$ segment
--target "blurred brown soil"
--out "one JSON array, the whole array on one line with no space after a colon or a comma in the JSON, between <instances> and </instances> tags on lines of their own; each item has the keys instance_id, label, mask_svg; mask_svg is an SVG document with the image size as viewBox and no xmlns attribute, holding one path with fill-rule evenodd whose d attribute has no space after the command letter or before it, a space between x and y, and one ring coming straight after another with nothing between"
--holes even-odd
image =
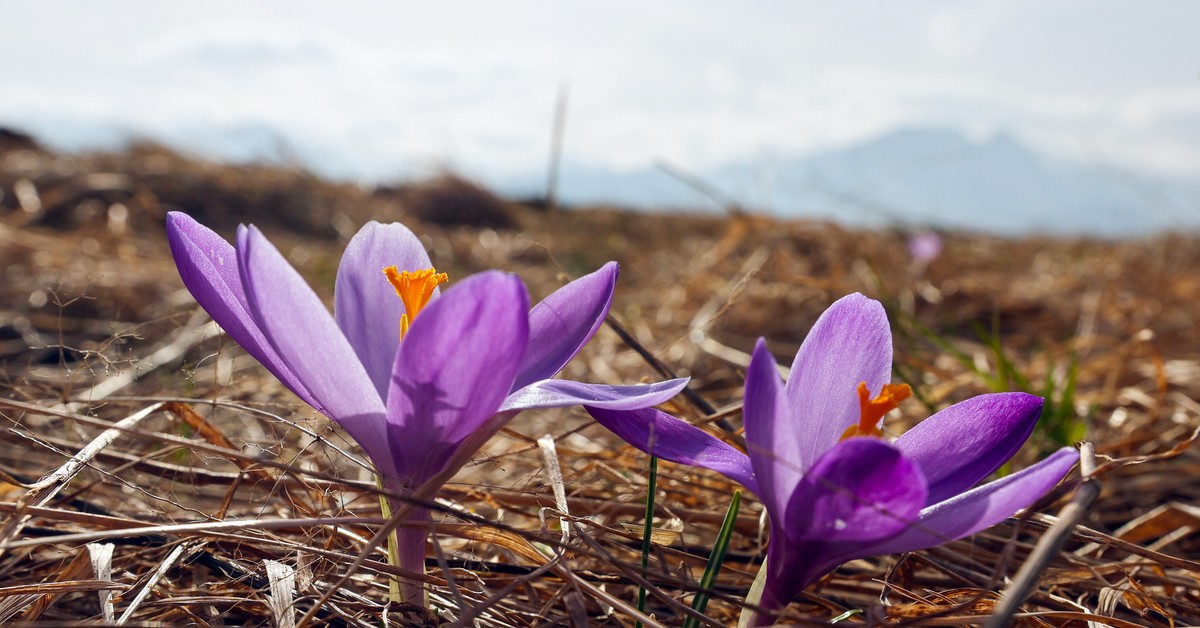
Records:
<instances>
[{"instance_id":1,"label":"blurred brown soil","mask_svg":"<svg viewBox=\"0 0 1200 628\"><path fill-rule=\"evenodd\" d=\"M491 267L523 277L534 299L614 258L623 267L612 314L636 339L736 426L745 355L761 335L785 366L814 320L837 297L858 290L885 303L895 327L897 375L918 391L886 425L892 433L953 402L992 390L1025 388L1050 397L1067 431L1040 430L1014 463L1021 468L1052 449L1070 429L1096 445L1101 496L1040 578L1020 620L1029 625L1182 625L1200 622L1200 457L1194 449L1163 457L1200 426L1200 371L1195 304L1200 293L1200 236L1176 234L1124 241L1036 238L1014 240L969 233L942 233L946 250L925 267L909 259L903 230L856 230L832 224L749 215L710 217L588 208L549 212L511 203L456 176L377 190L327 182L298 170L262 165L233 167L190 159L158 146L139 145L119 154L58 156L18 137L0 135L0 430L0 535L0 621L58 623L102 619L101 591L114 591L115 612L138 622L281 622L265 564L275 560L296 570L295 612L302 613L349 573L314 616L322 624L379 624L387 589L381 555L350 573L380 517L371 478L353 444L221 335L202 335L207 321L178 279L163 234L165 212L182 210L231 239L238 223L256 223L328 301L342 247L364 221L402 221L420 235L437 267L455 279ZM446 487L426 578L447 618L474 606L485 625L570 624L633 625L599 590L626 602L636 597L637 534L645 497L646 457L618 442L577 410L522 414ZM847 621L959 626L981 621L1064 502L1049 500L1031 517L933 550L846 564L790 607L791 620L812 624L858 609ZM682 623L678 602L689 603L734 485L714 474L664 463L660 468L657 524L682 533L657 549L648 578L655 588L648 611L667 626ZM708 615L719 624L733 623L762 554L757 501L747 499ZM546 433L555 436L577 531L563 562L578 580L542 571L526 540L557 542L553 496L535 440ZM629 383L660 376L611 330L604 329L562 375L589 382ZM32 487L114 423L131 417L136 421L35 508L46 487ZM84 541L114 542L111 583L96 578ZM126 533L122 529L185 523L213 526ZM704 413L681 398L673 410L697 422ZM329 516L367 518L338 524L311 521ZM256 528L254 520L307 521ZM53 543L59 534L94 534ZM1069 499L1074 479L1056 496Z\"/></svg>"}]
</instances>

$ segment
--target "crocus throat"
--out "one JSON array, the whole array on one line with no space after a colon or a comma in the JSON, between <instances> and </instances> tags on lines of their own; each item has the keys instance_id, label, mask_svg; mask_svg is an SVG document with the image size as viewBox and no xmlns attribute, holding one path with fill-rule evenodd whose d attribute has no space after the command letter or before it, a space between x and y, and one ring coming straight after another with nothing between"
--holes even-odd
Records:
<instances>
[{"instance_id":1,"label":"crocus throat","mask_svg":"<svg viewBox=\"0 0 1200 628\"><path fill-rule=\"evenodd\" d=\"M880 422L884 415L897 408L900 402L911 396L911 388L906 384L885 384L879 395L872 399L866 383L861 381L857 386L857 391L860 403L860 418L859 423L848 428L842 435L841 440L859 436L882 437Z\"/></svg>"},{"instance_id":2,"label":"crocus throat","mask_svg":"<svg viewBox=\"0 0 1200 628\"><path fill-rule=\"evenodd\" d=\"M448 275L444 273L437 273L434 268L412 271L399 271L396 266L389 266L382 270L404 304L405 313L400 316L400 338L404 337L416 316L429 302L437 286L448 280Z\"/></svg>"}]
</instances>

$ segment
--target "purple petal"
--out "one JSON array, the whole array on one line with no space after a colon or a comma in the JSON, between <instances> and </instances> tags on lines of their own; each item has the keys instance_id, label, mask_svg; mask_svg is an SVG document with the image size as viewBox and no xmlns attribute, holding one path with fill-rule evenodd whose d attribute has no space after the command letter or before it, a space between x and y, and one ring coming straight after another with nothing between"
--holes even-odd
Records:
<instances>
[{"instance_id":1,"label":"purple petal","mask_svg":"<svg viewBox=\"0 0 1200 628\"><path fill-rule=\"evenodd\" d=\"M684 421L657 410L649 408L631 411L619 411L593 407L586 407L593 418L628 443L642 451L672 462L703 467L720 473L741 484L756 495L759 489L748 457L727 443Z\"/></svg>"},{"instance_id":2,"label":"purple petal","mask_svg":"<svg viewBox=\"0 0 1200 628\"><path fill-rule=\"evenodd\" d=\"M530 339L514 389L522 388L534 382L551 378L561 370L595 334L609 310L618 273L618 264L610 261L600 269L567 284L547 297L530 311Z\"/></svg>"},{"instance_id":3,"label":"purple petal","mask_svg":"<svg viewBox=\"0 0 1200 628\"><path fill-rule=\"evenodd\" d=\"M802 590L822 575L846 560L859 548L865 543L890 537L908 528L918 516L926 498L926 484L919 467L894 447L874 438L853 438L839 443L815 462L789 500L786 512L770 512L772 533L768 551L768 575L762 604L769 609L783 608Z\"/></svg>"},{"instance_id":4,"label":"purple petal","mask_svg":"<svg viewBox=\"0 0 1200 628\"><path fill-rule=\"evenodd\" d=\"M826 543L870 541L889 537L910 527L919 515L927 497L926 483L919 466L894 447L875 438L853 438L839 443L813 464L789 500L785 514L770 513L779 518L778 525L792 539L817 541Z\"/></svg>"},{"instance_id":5,"label":"purple petal","mask_svg":"<svg viewBox=\"0 0 1200 628\"><path fill-rule=\"evenodd\" d=\"M214 232L181 212L169 212L167 216L167 230L170 247L182 280L197 301L224 331L305 402L323 412L321 407L269 344L250 314L238 269L237 254L232 246Z\"/></svg>"},{"instance_id":6,"label":"purple petal","mask_svg":"<svg viewBox=\"0 0 1200 628\"><path fill-rule=\"evenodd\" d=\"M996 524L1036 501L1057 484L1078 461L1079 452L1071 448L1063 448L1033 466L925 508L912 527L895 537L863 549L860 556L908 552L944 543L967 536Z\"/></svg>"},{"instance_id":7,"label":"purple petal","mask_svg":"<svg viewBox=\"0 0 1200 628\"><path fill-rule=\"evenodd\" d=\"M384 404L355 353L318 296L256 227L238 229L239 266L251 313L266 339L330 417L339 423L383 472L388 465Z\"/></svg>"},{"instance_id":8,"label":"purple petal","mask_svg":"<svg viewBox=\"0 0 1200 628\"><path fill-rule=\"evenodd\" d=\"M748 453L761 491L759 495L768 511L772 513L783 513L790 497L803 478L803 469L812 463L801 457L806 454L796 433L796 418L792 412L773 356L767 348L764 340L760 338L757 342L746 374L743 415Z\"/></svg>"},{"instance_id":9,"label":"purple petal","mask_svg":"<svg viewBox=\"0 0 1200 628\"><path fill-rule=\"evenodd\" d=\"M773 609L785 605L806 586L842 562L861 557L912 551L955 540L991 526L1034 502L1057 483L1071 468L1078 459L1078 453L1070 448L1061 450L1035 466L922 510L907 527L901 529L896 536L884 537L875 542L840 539L810 539L780 543L780 537L791 532L791 521L786 527L773 524L768 564L781 567L771 570L769 582L773 584ZM851 439L842 445L866 439Z\"/></svg>"},{"instance_id":10,"label":"purple petal","mask_svg":"<svg viewBox=\"0 0 1200 628\"><path fill-rule=\"evenodd\" d=\"M759 605L771 613L757 615L750 626L765 626L775 624L768 617L785 608L809 585L840 564L826 559L830 545L817 542L803 541L788 542L781 531L772 525L771 540L767 548L767 558L762 568L767 570L766 579Z\"/></svg>"},{"instance_id":11,"label":"purple petal","mask_svg":"<svg viewBox=\"0 0 1200 628\"><path fill-rule=\"evenodd\" d=\"M1013 456L1029 437L1039 417L1043 403L1041 398L1023 393L1002 393L981 395L951 406L929 417L899 437L894 445L920 465L930 486L929 503L935 504L954 496L971 487L992 473Z\"/></svg>"},{"instance_id":12,"label":"purple petal","mask_svg":"<svg viewBox=\"0 0 1200 628\"><path fill-rule=\"evenodd\" d=\"M553 379L536 382L508 396L501 408L502 411L584 405L614 410L631 410L649 407L666 402L680 392L688 382L687 377L646 385L614 386Z\"/></svg>"},{"instance_id":13,"label":"purple petal","mask_svg":"<svg viewBox=\"0 0 1200 628\"><path fill-rule=\"evenodd\" d=\"M498 411L510 390L528 340L528 297L522 282L512 275L491 271L468 277L428 305L414 321L397 352L387 400L390 443L402 481L409 482L411 488L440 471L461 441L484 425Z\"/></svg>"},{"instance_id":14,"label":"purple petal","mask_svg":"<svg viewBox=\"0 0 1200 628\"><path fill-rule=\"evenodd\" d=\"M892 338L886 314L881 304L860 294L855 293L839 299L821 315L802 344L794 360L786 390L796 422L791 427L793 437L799 441L802 454L796 461L809 464L836 444L846 429L858 421L860 414L857 385L865 381L872 395L878 394L890 378L892 355Z\"/></svg>"},{"instance_id":15,"label":"purple petal","mask_svg":"<svg viewBox=\"0 0 1200 628\"><path fill-rule=\"evenodd\" d=\"M406 227L400 223L382 224L372 221L362 227L349 243L339 265L335 290L335 320L365 367L381 399L386 397L399 339L399 320L404 311L403 303L384 274L383 269L394 265L401 271L424 270L432 267L428 254L416 236Z\"/></svg>"}]
</instances>

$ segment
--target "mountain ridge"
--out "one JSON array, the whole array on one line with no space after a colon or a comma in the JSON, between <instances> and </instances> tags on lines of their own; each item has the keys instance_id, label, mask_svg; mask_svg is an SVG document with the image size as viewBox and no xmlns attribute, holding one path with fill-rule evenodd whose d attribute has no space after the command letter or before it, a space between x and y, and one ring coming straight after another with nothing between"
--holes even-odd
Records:
<instances>
[{"instance_id":1,"label":"mountain ridge","mask_svg":"<svg viewBox=\"0 0 1200 628\"><path fill-rule=\"evenodd\" d=\"M716 167L695 171L696 176L746 208L786 217L827 218L860 225L897 225L977 230L1009 235L1038 233L1114 236L1200 228L1200 182L1131 172L1111 166L1084 163L1051 156L1002 131L978 140L950 127L903 127L858 144L812 152L768 155L737 159ZM641 208L708 207L718 211L719 205L656 167L619 170L566 163L561 176L560 198L575 204L615 204ZM496 186L507 193L517 191L513 181Z\"/></svg>"}]
</instances>

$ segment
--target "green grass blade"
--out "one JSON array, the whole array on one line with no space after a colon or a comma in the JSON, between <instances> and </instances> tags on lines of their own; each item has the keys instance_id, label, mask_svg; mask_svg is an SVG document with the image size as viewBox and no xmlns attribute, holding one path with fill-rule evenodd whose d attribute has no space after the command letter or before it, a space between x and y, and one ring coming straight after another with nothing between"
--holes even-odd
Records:
<instances>
[{"instance_id":1,"label":"green grass blade","mask_svg":"<svg viewBox=\"0 0 1200 628\"><path fill-rule=\"evenodd\" d=\"M720 570L727 552L740 505L741 491L735 490L715 543L699 585L700 590L694 599L691 608L699 613L704 613L709 599L708 591L714 587ZM684 628L697 628L700 621L693 617L688 617L684 624Z\"/></svg>"},{"instance_id":2,"label":"green grass blade","mask_svg":"<svg viewBox=\"0 0 1200 628\"><path fill-rule=\"evenodd\" d=\"M655 501L657 477L657 457L650 456L645 518L641 558L642 576L646 576L648 569L655 508ZM639 585L637 608L640 613L645 613L646 590L643 585ZM643 624L639 621L635 623L635 628L642 628Z\"/></svg>"}]
</instances>

